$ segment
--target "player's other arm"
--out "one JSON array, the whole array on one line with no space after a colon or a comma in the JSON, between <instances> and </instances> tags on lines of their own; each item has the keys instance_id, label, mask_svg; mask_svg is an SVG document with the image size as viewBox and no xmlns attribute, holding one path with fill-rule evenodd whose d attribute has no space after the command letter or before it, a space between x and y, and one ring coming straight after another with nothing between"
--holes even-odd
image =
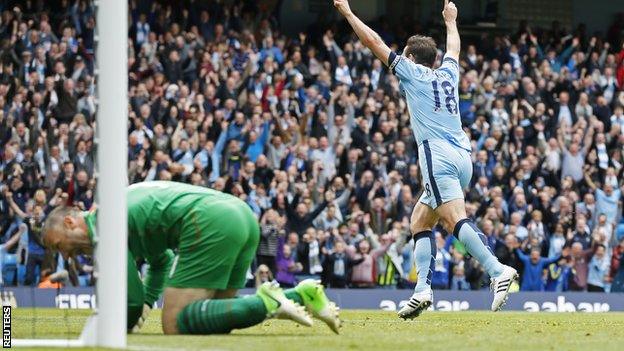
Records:
<instances>
[{"instance_id":1,"label":"player's other arm","mask_svg":"<svg viewBox=\"0 0 624 351\"><path fill-rule=\"evenodd\" d=\"M459 57L460 49L460 38L458 30L456 21L458 12L456 7L454 3L447 0L445 0L445 4L443 12L442 12L446 27L447 31L446 56L450 57L458 61Z\"/></svg>"},{"instance_id":2,"label":"player's other arm","mask_svg":"<svg viewBox=\"0 0 624 351\"><path fill-rule=\"evenodd\" d=\"M334 5L345 18L351 26L362 43L372 51L374 55L387 65L390 65L389 58L391 52L390 48L386 45L378 34L364 23L351 11L348 0L334 0Z\"/></svg>"},{"instance_id":3,"label":"player's other arm","mask_svg":"<svg viewBox=\"0 0 624 351\"><path fill-rule=\"evenodd\" d=\"M151 307L160 297L163 291L166 277L170 270L173 260L175 256L172 250L168 249L167 250L158 255L150 257L146 257L146 261L150 264L144 279L145 295L145 303Z\"/></svg>"}]
</instances>

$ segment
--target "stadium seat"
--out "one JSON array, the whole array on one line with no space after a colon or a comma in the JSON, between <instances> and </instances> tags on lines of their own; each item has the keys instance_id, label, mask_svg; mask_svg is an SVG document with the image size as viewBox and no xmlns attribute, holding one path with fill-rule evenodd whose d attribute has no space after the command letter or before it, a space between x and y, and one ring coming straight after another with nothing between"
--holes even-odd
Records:
<instances>
[{"instance_id":1,"label":"stadium seat","mask_svg":"<svg viewBox=\"0 0 624 351\"><path fill-rule=\"evenodd\" d=\"M84 287L89 286L89 276L85 275L80 275L79 277L78 275L79 286Z\"/></svg>"},{"instance_id":2,"label":"stadium seat","mask_svg":"<svg viewBox=\"0 0 624 351\"><path fill-rule=\"evenodd\" d=\"M25 278L26 274L26 266L22 264L18 264L17 267L17 277L18 285L24 285Z\"/></svg>"},{"instance_id":3,"label":"stadium seat","mask_svg":"<svg viewBox=\"0 0 624 351\"><path fill-rule=\"evenodd\" d=\"M5 285L12 285L15 280L16 273L17 267L17 259L16 255L12 254L7 254L4 258L2 265L2 275Z\"/></svg>"},{"instance_id":4,"label":"stadium seat","mask_svg":"<svg viewBox=\"0 0 624 351\"><path fill-rule=\"evenodd\" d=\"M624 238L624 223L621 223L617 225L616 230L616 237L618 241Z\"/></svg>"},{"instance_id":5,"label":"stadium seat","mask_svg":"<svg viewBox=\"0 0 624 351\"><path fill-rule=\"evenodd\" d=\"M18 285L25 285L26 271L27 271L26 266L26 265L19 264L18 266L17 264L17 275ZM36 268L35 266L34 279L34 283L32 283L36 286L39 282L40 278L40 269L38 265Z\"/></svg>"}]
</instances>

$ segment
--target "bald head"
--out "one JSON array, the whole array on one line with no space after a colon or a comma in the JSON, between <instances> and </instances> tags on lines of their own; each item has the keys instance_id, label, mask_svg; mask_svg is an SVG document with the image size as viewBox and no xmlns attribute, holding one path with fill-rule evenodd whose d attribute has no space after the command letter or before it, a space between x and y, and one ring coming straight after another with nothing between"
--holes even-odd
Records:
<instances>
[{"instance_id":1,"label":"bald head","mask_svg":"<svg viewBox=\"0 0 624 351\"><path fill-rule=\"evenodd\" d=\"M42 234L44 239L49 235L47 234L52 234L55 232L62 232L64 229L64 218L67 216L74 217L78 216L78 212L75 208L67 206L61 206L56 208L48 215L44 224L43 230Z\"/></svg>"},{"instance_id":2,"label":"bald head","mask_svg":"<svg viewBox=\"0 0 624 351\"><path fill-rule=\"evenodd\" d=\"M74 207L64 206L60 206L53 210L47 217L43 227L42 236L44 245L49 249L59 251L65 258L74 256L78 254L88 254L92 253L93 249L91 241L88 235L88 229L83 214Z\"/></svg>"}]
</instances>

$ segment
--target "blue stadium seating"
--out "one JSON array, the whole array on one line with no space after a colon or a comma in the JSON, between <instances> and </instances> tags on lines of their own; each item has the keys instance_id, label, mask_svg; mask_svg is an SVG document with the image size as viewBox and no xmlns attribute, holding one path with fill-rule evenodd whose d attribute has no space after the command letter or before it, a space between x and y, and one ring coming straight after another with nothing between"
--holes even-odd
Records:
<instances>
[{"instance_id":1,"label":"blue stadium seating","mask_svg":"<svg viewBox=\"0 0 624 351\"><path fill-rule=\"evenodd\" d=\"M2 263L2 275L5 285L14 283L14 281L17 269L17 256L14 254L6 254Z\"/></svg>"},{"instance_id":2,"label":"blue stadium seating","mask_svg":"<svg viewBox=\"0 0 624 351\"><path fill-rule=\"evenodd\" d=\"M88 275L80 275L78 276L79 286L84 287L89 286L89 280L90 280Z\"/></svg>"},{"instance_id":3,"label":"blue stadium seating","mask_svg":"<svg viewBox=\"0 0 624 351\"><path fill-rule=\"evenodd\" d=\"M6 254L2 263L2 272L1 272L3 279L5 285L13 285L17 276L17 284L21 286L24 285L26 274L26 265L20 264L17 263L17 254ZM38 284L40 275L40 271L39 267L35 267L35 284Z\"/></svg>"},{"instance_id":4,"label":"blue stadium seating","mask_svg":"<svg viewBox=\"0 0 624 351\"><path fill-rule=\"evenodd\" d=\"M18 285L22 286L24 284L26 273L26 266L24 265L17 265L17 275Z\"/></svg>"},{"instance_id":5,"label":"blue stadium seating","mask_svg":"<svg viewBox=\"0 0 624 351\"><path fill-rule=\"evenodd\" d=\"M617 225L616 230L616 237L618 241L624 238L624 223L621 223Z\"/></svg>"}]
</instances>

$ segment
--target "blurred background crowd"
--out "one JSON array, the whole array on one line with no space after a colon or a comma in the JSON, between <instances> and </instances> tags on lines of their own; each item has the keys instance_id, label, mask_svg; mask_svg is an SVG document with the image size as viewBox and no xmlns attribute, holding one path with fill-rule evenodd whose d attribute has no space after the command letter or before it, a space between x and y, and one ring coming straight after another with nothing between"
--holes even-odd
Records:
<instances>
[{"instance_id":1,"label":"blurred background crowd","mask_svg":"<svg viewBox=\"0 0 624 351\"><path fill-rule=\"evenodd\" d=\"M130 183L153 180L171 180L205 186L233 194L248 203L259 219L261 238L256 261L250 272L250 286L271 278L288 287L303 279L316 276L332 288L410 288L416 283L408 218L421 193L417 148L409 124L409 114L396 77L361 44L341 21L320 28L318 24L295 36L283 35L276 17L253 1L238 1L226 6L223 1L191 1L180 7L161 1L131 1L128 40L129 71L128 174ZM624 291L624 226L621 222L624 161L624 21L620 18L605 24L604 35L586 33L584 26L535 28L526 22L507 34L462 42L459 112L473 147L474 176L467 194L467 211L487 236L488 245L502 262L521 271L521 291ZM69 263L42 247L40 233L44 217L56 206L66 203L87 211L93 204L97 177L95 145L96 81L94 77L94 8L92 0L22 1L19 6L0 5L0 182L0 260L4 285L58 286L49 279L52 272L69 271L69 285L92 285L92 262L88 256ZM432 281L435 289L467 290L488 288L489 277L453 236L436 227L437 255ZM398 52L415 24L396 29L376 22L372 24ZM437 22L426 26L437 41L443 54L444 33Z\"/></svg>"}]
</instances>

